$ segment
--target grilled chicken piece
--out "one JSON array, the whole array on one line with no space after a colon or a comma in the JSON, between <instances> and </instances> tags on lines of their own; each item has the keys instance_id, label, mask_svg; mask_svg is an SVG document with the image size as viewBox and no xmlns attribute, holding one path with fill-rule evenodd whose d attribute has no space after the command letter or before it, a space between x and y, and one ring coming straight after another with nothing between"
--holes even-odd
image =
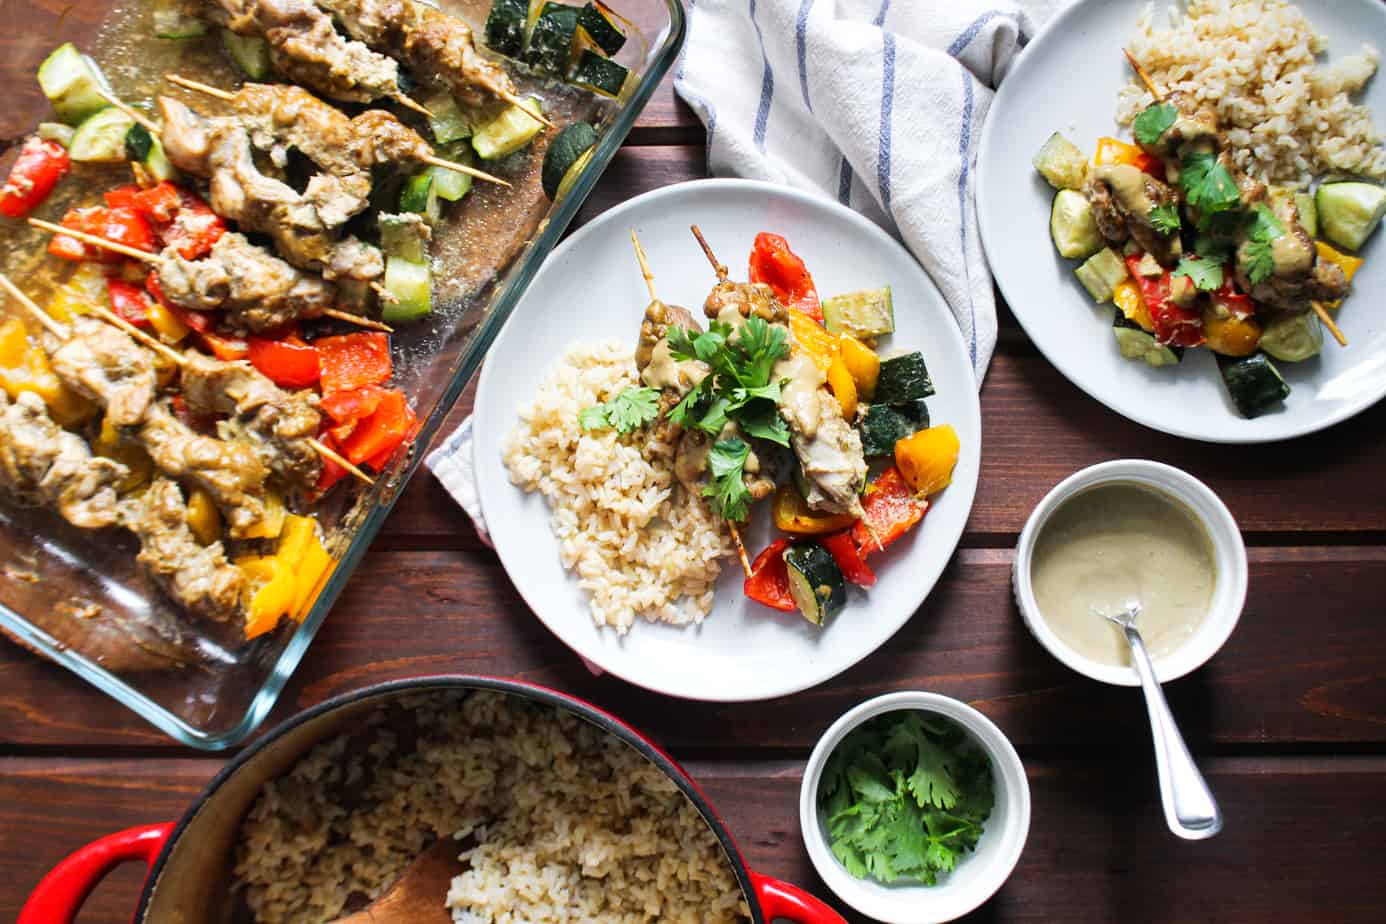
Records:
<instances>
[{"instance_id":1,"label":"grilled chicken piece","mask_svg":"<svg viewBox=\"0 0 1386 924\"><path fill-rule=\"evenodd\" d=\"M254 332L274 330L294 320L318 317L327 308L339 303L338 288L319 277L294 268L237 233L224 233L206 258L186 261L171 248L164 251L158 279L163 295L173 304L196 311L223 311L224 322L232 328Z\"/></svg>"},{"instance_id":2,"label":"grilled chicken piece","mask_svg":"<svg viewBox=\"0 0 1386 924\"><path fill-rule=\"evenodd\" d=\"M686 429L680 438L674 464L675 477L694 496L700 495L707 480L709 454L714 444L720 440L736 438L745 441L751 447L744 464L743 481L754 503L768 497L775 489L774 473L766 463L774 457L769 452L763 460L756 447L765 448L762 441L750 439L733 423L729 423L716 437L700 429Z\"/></svg>"},{"instance_id":3,"label":"grilled chicken piece","mask_svg":"<svg viewBox=\"0 0 1386 924\"><path fill-rule=\"evenodd\" d=\"M42 399L33 393L23 392L13 402L0 390L0 478L7 493L21 503L54 507L70 524L83 529L97 529L116 525L118 518L116 485L129 474L126 466L114 460L92 455L88 446L80 437L63 429L49 417Z\"/></svg>"},{"instance_id":4,"label":"grilled chicken piece","mask_svg":"<svg viewBox=\"0 0 1386 924\"><path fill-rule=\"evenodd\" d=\"M264 465L288 483L307 489L315 484L322 469L321 457L309 442L317 434L321 419L311 392L286 392L248 363L223 361L194 351L188 351L181 369L183 396L194 413L209 415L227 415L233 418L220 424L223 438L243 440L256 448Z\"/></svg>"},{"instance_id":5,"label":"grilled chicken piece","mask_svg":"<svg viewBox=\"0 0 1386 924\"><path fill-rule=\"evenodd\" d=\"M676 361L671 354L667 337L670 327L679 327L696 334L703 329L688 309L654 300L647 306L635 352L635 361L643 385L660 390L659 415L652 432L653 438L660 442L675 443L679 438L683 428L665 417L688 391L709 373L707 366L698 360Z\"/></svg>"},{"instance_id":6,"label":"grilled chicken piece","mask_svg":"<svg viewBox=\"0 0 1386 924\"><path fill-rule=\"evenodd\" d=\"M137 560L165 593L189 611L219 621L228 621L238 614L245 577L240 570L229 563L220 541L204 547L197 541L188 524L188 512L179 484L166 478L157 478L141 497L124 502L123 522L140 539L141 547Z\"/></svg>"},{"instance_id":7,"label":"grilled chicken piece","mask_svg":"<svg viewBox=\"0 0 1386 924\"><path fill-rule=\"evenodd\" d=\"M150 406L139 432L144 447L159 470L170 477L184 479L208 492L227 521L232 538L244 538L266 515L265 488L268 473L254 447L242 440L223 440L199 434L180 421L162 401Z\"/></svg>"},{"instance_id":8,"label":"grilled chicken piece","mask_svg":"<svg viewBox=\"0 0 1386 924\"><path fill-rule=\"evenodd\" d=\"M1252 286L1249 274L1249 245L1245 240L1238 246L1235 271L1238 285L1256 301L1281 310L1300 312L1309 310L1313 301L1335 301L1347 295L1348 280L1339 266L1327 261L1319 260L1314 242L1300 223L1298 209L1292 195L1271 197L1270 207L1285 228L1285 233L1271 242L1271 255L1275 265L1272 274Z\"/></svg>"},{"instance_id":9,"label":"grilled chicken piece","mask_svg":"<svg viewBox=\"0 0 1386 924\"><path fill-rule=\"evenodd\" d=\"M746 318L753 314L771 323L784 323L786 319L785 309L778 301L770 287L762 283L739 283L732 281L724 281L715 285L704 304L704 313L709 318L735 325L741 323L735 318Z\"/></svg>"},{"instance_id":10,"label":"grilled chicken piece","mask_svg":"<svg viewBox=\"0 0 1386 924\"><path fill-rule=\"evenodd\" d=\"M849 513L860 518L864 515L859 495L868 473L859 433L842 417L839 402L824 388L825 376L806 354L795 352L775 365L774 379L787 380L781 391L780 410L791 430L791 445L807 483L806 501L813 509L829 513Z\"/></svg>"},{"instance_id":11,"label":"grilled chicken piece","mask_svg":"<svg viewBox=\"0 0 1386 924\"><path fill-rule=\"evenodd\" d=\"M88 398L99 402L104 406L106 419L116 427L133 426L140 421L154 398L156 383L153 355L121 330L93 317L81 316L73 320L70 337L52 352L53 369L66 385Z\"/></svg>"},{"instance_id":12,"label":"grilled chicken piece","mask_svg":"<svg viewBox=\"0 0 1386 924\"><path fill-rule=\"evenodd\" d=\"M1168 185L1129 164L1103 164L1093 169L1085 191L1092 206L1099 231L1110 243L1120 244L1131 238L1163 265L1168 267L1177 263L1182 251L1179 234L1165 235L1153 228L1150 216L1153 208L1177 203L1176 195Z\"/></svg>"},{"instance_id":13,"label":"grilled chicken piece","mask_svg":"<svg viewBox=\"0 0 1386 924\"><path fill-rule=\"evenodd\" d=\"M399 67L396 61L338 33L328 12L309 0L209 0L213 19L238 34L264 37L268 43L275 69L290 81L310 86L324 95L341 101L367 103L380 98L397 98L401 96Z\"/></svg>"}]
</instances>

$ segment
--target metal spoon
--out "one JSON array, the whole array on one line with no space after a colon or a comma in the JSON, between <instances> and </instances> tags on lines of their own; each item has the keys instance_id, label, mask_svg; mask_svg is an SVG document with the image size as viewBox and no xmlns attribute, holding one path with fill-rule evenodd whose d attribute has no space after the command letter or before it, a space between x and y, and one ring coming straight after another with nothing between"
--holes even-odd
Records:
<instances>
[{"instance_id":1,"label":"metal spoon","mask_svg":"<svg viewBox=\"0 0 1386 924\"><path fill-rule=\"evenodd\" d=\"M1150 719L1163 809L1169 829L1180 838L1195 840L1210 838L1222 830L1223 820L1220 809L1206 781L1196 765L1180 732L1157 680L1152 661L1135 623L1142 609L1140 602L1132 600L1121 612L1110 614L1094 609L1094 613L1103 617L1121 627L1131 648L1132 660L1140 678Z\"/></svg>"}]
</instances>

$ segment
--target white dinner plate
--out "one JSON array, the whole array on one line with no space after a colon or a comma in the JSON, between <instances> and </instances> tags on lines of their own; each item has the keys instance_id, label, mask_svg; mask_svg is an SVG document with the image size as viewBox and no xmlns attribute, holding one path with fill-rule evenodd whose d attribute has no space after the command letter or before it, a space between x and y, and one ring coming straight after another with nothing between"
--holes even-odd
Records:
<instances>
[{"instance_id":1,"label":"white dinner plate","mask_svg":"<svg viewBox=\"0 0 1386 924\"><path fill-rule=\"evenodd\" d=\"M1131 140L1115 123L1116 95L1131 73L1121 53L1147 0L1080 0L1060 13L1026 48L996 96L983 131L978 160L978 206L981 236L991 269L1014 314L1038 348L1073 383L1123 416L1167 433L1210 442L1258 444L1318 431L1366 409L1386 394L1386 314L1379 297L1386 288L1386 232L1377 232L1359 255L1367 260L1337 318L1351 345L1342 349L1326 334L1322 356L1302 363L1276 362L1292 391L1283 408L1248 421L1232 407L1211 354L1207 349L1189 350L1180 366L1156 368L1120 357L1111 329L1112 305L1095 306L1072 273L1076 263L1056 256L1047 224L1054 191L1032 166L1031 158L1053 131L1059 131L1089 154L1103 134ZM1297 5L1328 40L1328 59L1359 52L1365 40L1386 47L1386 6L1377 0L1298 0ZM1361 99L1371 108L1377 129L1386 129L1386 77L1377 75ZM1156 26L1162 25L1171 0L1156 1Z\"/></svg>"},{"instance_id":2,"label":"white dinner plate","mask_svg":"<svg viewBox=\"0 0 1386 924\"><path fill-rule=\"evenodd\" d=\"M910 618L931 590L956 547L973 502L979 466L981 413L967 349L942 296L910 254L872 222L833 202L779 186L741 180L705 180L666 187L625 202L579 230L547 258L487 357L477 390L474 452L483 512L504 568L533 611L567 646L604 669L642 687L685 698L718 701L756 700L797 692L833 677L878 648ZM516 424L518 407L532 401L542 378L573 341L618 338L634 344L648 299L629 239L630 227L639 232L662 300L699 309L716 279L688 228L696 222L734 277L744 279L753 237L762 230L780 233L806 262L822 295L890 285L898 325L888 347L923 351L938 393L927 400L933 422L955 426L963 448L951 485L936 498L920 527L871 562L880 580L869 590L851 587L846 608L824 628L746 600L742 591L743 575L732 558L725 561L712 612L700 626L677 627L640 621L624 636L593 624L585 594L562 568L546 501L511 484L501 459L501 440ZM752 557L770 540L769 504L761 504L744 536Z\"/></svg>"}]
</instances>

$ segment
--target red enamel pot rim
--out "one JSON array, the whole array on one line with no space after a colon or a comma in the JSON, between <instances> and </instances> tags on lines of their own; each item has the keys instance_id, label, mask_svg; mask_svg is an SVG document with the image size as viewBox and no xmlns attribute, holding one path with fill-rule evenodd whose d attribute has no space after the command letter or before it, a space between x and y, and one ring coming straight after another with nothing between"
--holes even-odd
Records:
<instances>
[{"instance_id":1,"label":"red enamel pot rim","mask_svg":"<svg viewBox=\"0 0 1386 924\"><path fill-rule=\"evenodd\" d=\"M576 697L529 682L477 675L438 674L385 682L342 694L293 715L238 753L204 788L175 825L164 824L131 829L88 844L64 860L36 887L20 916L17 924L71 924L88 893L105 873L122 861L144 860L150 865L133 921L142 922L174 846L202 808L238 771L274 742L323 715L369 699L436 690L491 690L568 710L621 739L657 766L690 799L711 827L731 863L755 922L763 924L779 917L805 924L845 924L844 918L821 901L794 886L757 874L747 865L731 833L691 776L650 739L612 714Z\"/></svg>"}]
</instances>

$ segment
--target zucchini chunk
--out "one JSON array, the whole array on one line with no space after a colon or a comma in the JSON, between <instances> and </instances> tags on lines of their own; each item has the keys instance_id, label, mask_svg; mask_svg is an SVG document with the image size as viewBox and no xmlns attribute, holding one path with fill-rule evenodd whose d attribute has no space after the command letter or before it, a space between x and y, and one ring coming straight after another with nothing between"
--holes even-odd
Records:
<instances>
[{"instance_id":1,"label":"zucchini chunk","mask_svg":"<svg viewBox=\"0 0 1386 924\"><path fill-rule=\"evenodd\" d=\"M1218 367L1233 403L1244 417L1254 418L1283 403L1291 390L1269 358L1263 353L1255 353L1250 356L1238 358L1217 355Z\"/></svg>"},{"instance_id":2,"label":"zucchini chunk","mask_svg":"<svg viewBox=\"0 0 1386 924\"><path fill-rule=\"evenodd\" d=\"M1126 264L1118 253L1108 246L1089 258L1074 271L1079 281L1093 298L1095 302L1100 304L1111 300L1115 292L1115 287L1129 275Z\"/></svg>"},{"instance_id":3,"label":"zucchini chunk","mask_svg":"<svg viewBox=\"0 0 1386 924\"><path fill-rule=\"evenodd\" d=\"M846 598L845 582L840 569L830 554L819 545L808 543L792 546L785 551L784 558L787 567L791 594L805 620L820 626L837 614L845 606Z\"/></svg>"},{"instance_id":4,"label":"zucchini chunk","mask_svg":"<svg viewBox=\"0 0 1386 924\"><path fill-rule=\"evenodd\" d=\"M889 286L876 289L859 291L831 297L822 303L825 325L828 331L835 334L847 334L859 340L891 334L895 328L891 290Z\"/></svg>"},{"instance_id":5,"label":"zucchini chunk","mask_svg":"<svg viewBox=\"0 0 1386 924\"><path fill-rule=\"evenodd\" d=\"M536 70L547 74L560 75L566 62L575 36L579 10L575 7L549 1L542 8L534 24L521 60Z\"/></svg>"},{"instance_id":6,"label":"zucchini chunk","mask_svg":"<svg viewBox=\"0 0 1386 924\"><path fill-rule=\"evenodd\" d=\"M446 92L439 92L422 100L422 104L431 114L427 120L436 145L443 145L471 137L474 130L473 120L458 104L453 96Z\"/></svg>"},{"instance_id":7,"label":"zucchini chunk","mask_svg":"<svg viewBox=\"0 0 1386 924\"><path fill-rule=\"evenodd\" d=\"M1113 330L1121 355L1125 358L1133 360L1142 360L1153 367L1161 367L1179 364L1184 351L1182 347L1160 344L1151 333L1146 331L1137 323L1129 319L1120 311L1114 311Z\"/></svg>"},{"instance_id":8,"label":"zucchini chunk","mask_svg":"<svg viewBox=\"0 0 1386 924\"><path fill-rule=\"evenodd\" d=\"M1083 193L1068 189L1061 189L1055 194L1051 208L1050 225L1051 237L1059 255L1064 258L1085 260L1104 246L1103 239L1098 229L1091 204Z\"/></svg>"},{"instance_id":9,"label":"zucchini chunk","mask_svg":"<svg viewBox=\"0 0 1386 924\"><path fill-rule=\"evenodd\" d=\"M177 40L195 38L205 35L209 28L206 20L196 15L194 5L183 0L156 0L152 13L152 23L155 36L162 39L172 39Z\"/></svg>"},{"instance_id":10,"label":"zucchini chunk","mask_svg":"<svg viewBox=\"0 0 1386 924\"><path fill-rule=\"evenodd\" d=\"M58 47L42 62L37 72L38 83L60 119L70 125L77 125L100 110L107 108L108 104L99 92L107 87L107 81L91 59L80 53L70 41Z\"/></svg>"},{"instance_id":11,"label":"zucchini chunk","mask_svg":"<svg viewBox=\"0 0 1386 924\"><path fill-rule=\"evenodd\" d=\"M919 400L905 405L893 406L874 404L868 407L858 426L861 437L864 455L868 458L893 456L896 443L929 426L928 412L924 400Z\"/></svg>"},{"instance_id":12,"label":"zucchini chunk","mask_svg":"<svg viewBox=\"0 0 1386 924\"><path fill-rule=\"evenodd\" d=\"M262 80L267 76L270 70L269 44L262 37L241 35L222 27L221 32L222 43L233 63L252 80Z\"/></svg>"},{"instance_id":13,"label":"zucchini chunk","mask_svg":"<svg viewBox=\"0 0 1386 924\"><path fill-rule=\"evenodd\" d=\"M523 148L543 129L541 123L527 115L518 106L512 105L503 110L496 118L480 126L472 136L472 146L478 156L486 160L500 159ZM521 104L532 113L542 114L541 102L535 97L529 97Z\"/></svg>"},{"instance_id":14,"label":"zucchini chunk","mask_svg":"<svg viewBox=\"0 0 1386 924\"><path fill-rule=\"evenodd\" d=\"M1054 132L1035 155L1032 162L1036 170L1056 189L1078 190L1085 184L1088 171L1088 160L1079 148L1060 133Z\"/></svg>"},{"instance_id":15,"label":"zucchini chunk","mask_svg":"<svg viewBox=\"0 0 1386 924\"><path fill-rule=\"evenodd\" d=\"M69 148L76 129L66 123L46 121L40 122L37 128L37 135L42 140L56 142L65 148Z\"/></svg>"},{"instance_id":16,"label":"zucchini chunk","mask_svg":"<svg viewBox=\"0 0 1386 924\"><path fill-rule=\"evenodd\" d=\"M387 256L383 287L394 297L395 301L383 300L381 310L382 319L387 323L397 323L415 320L432 312L431 292L431 270L428 262L416 262L397 256Z\"/></svg>"},{"instance_id":17,"label":"zucchini chunk","mask_svg":"<svg viewBox=\"0 0 1386 924\"><path fill-rule=\"evenodd\" d=\"M69 149L69 155L73 161L89 163L117 163L127 160L126 136L136 124L128 115L113 107L107 107L91 115L76 128Z\"/></svg>"},{"instance_id":18,"label":"zucchini chunk","mask_svg":"<svg viewBox=\"0 0 1386 924\"><path fill-rule=\"evenodd\" d=\"M124 139L126 157L133 163L142 166L152 179L156 181L171 180L177 175L177 171L167 157L162 146L160 139L138 123L132 123Z\"/></svg>"},{"instance_id":19,"label":"zucchini chunk","mask_svg":"<svg viewBox=\"0 0 1386 924\"><path fill-rule=\"evenodd\" d=\"M1265 324L1259 344L1261 349L1275 359L1290 362L1300 362L1318 355L1322 350L1324 341L1321 324L1316 315L1309 312L1297 313L1283 313L1274 317Z\"/></svg>"},{"instance_id":20,"label":"zucchini chunk","mask_svg":"<svg viewBox=\"0 0 1386 924\"><path fill-rule=\"evenodd\" d=\"M381 212L377 219L380 235L380 248L386 257L397 257L410 262L421 263L427 262L427 245L431 237L431 231L419 214L409 212L396 214Z\"/></svg>"},{"instance_id":21,"label":"zucchini chunk","mask_svg":"<svg viewBox=\"0 0 1386 924\"><path fill-rule=\"evenodd\" d=\"M614 55L622 48L626 40L624 33L619 29L608 14L596 2L588 2L578 14L578 27L594 45L607 55Z\"/></svg>"},{"instance_id":22,"label":"zucchini chunk","mask_svg":"<svg viewBox=\"0 0 1386 924\"><path fill-rule=\"evenodd\" d=\"M498 54L517 58L523 51L528 13L526 0L494 0L485 25L485 40L490 49Z\"/></svg>"},{"instance_id":23,"label":"zucchini chunk","mask_svg":"<svg viewBox=\"0 0 1386 924\"><path fill-rule=\"evenodd\" d=\"M629 71L623 66L588 49L584 49L569 77L571 83L590 90L600 95L615 98L619 96L629 75Z\"/></svg>"},{"instance_id":24,"label":"zucchini chunk","mask_svg":"<svg viewBox=\"0 0 1386 924\"><path fill-rule=\"evenodd\" d=\"M441 216L441 207L435 187L434 176L431 171L426 170L408 178L401 189L399 207L401 212L419 213L429 225L435 224Z\"/></svg>"},{"instance_id":25,"label":"zucchini chunk","mask_svg":"<svg viewBox=\"0 0 1386 924\"><path fill-rule=\"evenodd\" d=\"M1317 191L1316 202L1318 222L1324 237L1333 243L1354 251L1358 250L1372 234L1386 213L1386 189L1373 184L1360 182L1339 182L1321 185Z\"/></svg>"},{"instance_id":26,"label":"zucchini chunk","mask_svg":"<svg viewBox=\"0 0 1386 924\"><path fill-rule=\"evenodd\" d=\"M926 398L936 393L923 357L918 351L882 359L874 397L877 403L889 405L900 404Z\"/></svg>"},{"instance_id":27,"label":"zucchini chunk","mask_svg":"<svg viewBox=\"0 0 1386 924\"><path fill-rule=\"evenodd\" d=\"M568 173L591 151L597 140L597 132L593 126L584 122L575 122L562 129L550 142L545 155L541 176L543 192L552 200L557 200L559 189Z\"/></svg>"}]
</instances>

